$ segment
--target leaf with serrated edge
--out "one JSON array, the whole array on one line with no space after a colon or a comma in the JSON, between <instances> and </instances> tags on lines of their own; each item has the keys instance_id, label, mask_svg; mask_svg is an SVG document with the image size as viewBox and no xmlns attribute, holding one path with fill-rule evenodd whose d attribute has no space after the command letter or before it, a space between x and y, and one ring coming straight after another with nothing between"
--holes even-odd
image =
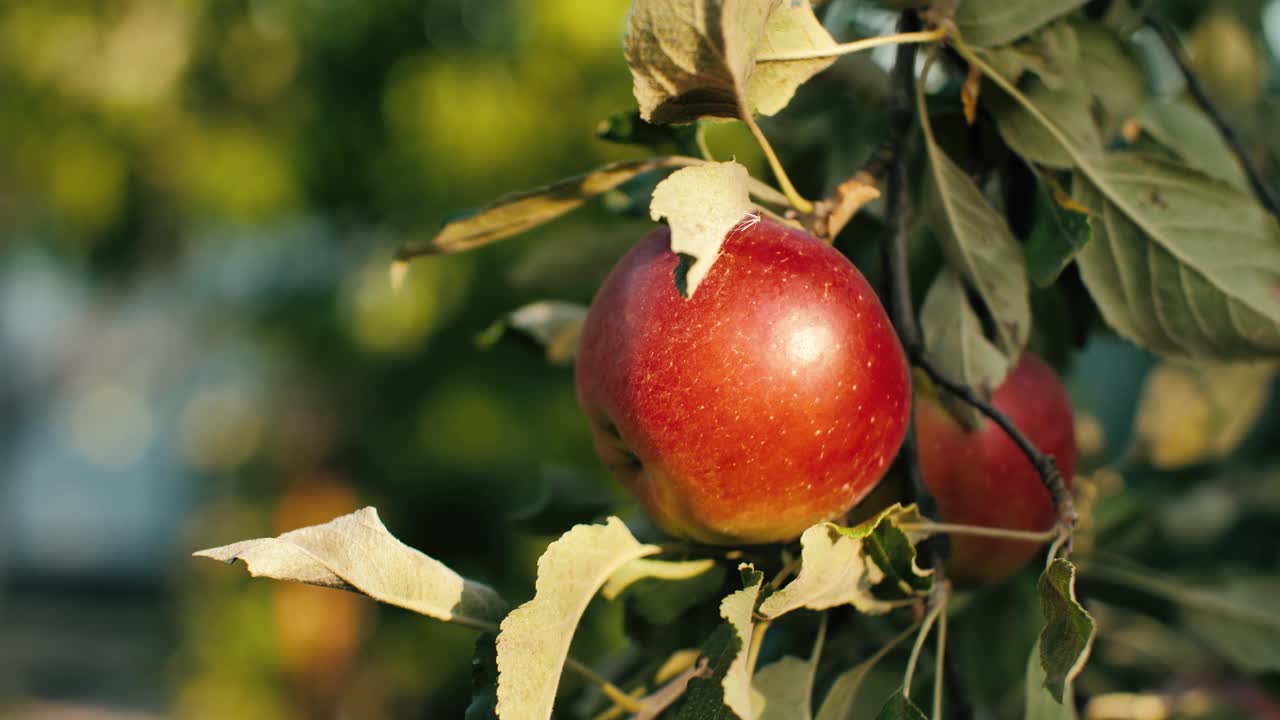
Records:
<instances>
[{"instance_id":1,"label":"leaf with serrated edge","mask_svg":"<svg viewBox=\"0 0 1280 720\"><path fill-rule=\"evenodd\" d=\"M1023 95L1014 98L1046 128L1070 155L1081 176L1073 185L1073 194L1097 216L1094 239L1078 257L1083 280L1109 324L1134 342L1166 354L1229 358L1270 357L1280 351L1280 224L1247 194L1183 166L1127 152L1099 153L1078 146L1050 116ZM988 66L983 71L1013 96L1017 89Z\"/></svg>"},{"instance_id":2,"label":"leaf with serrated edge","mask_svg":"<svg viewBox=\"0 0 1280 720\"><path fill-rule=\"evenodd\" d=\"M735 162L729 161L684 168L674 173L655 186L650 207L650 215L655 221L665 217L671 227L671 251L694 258L685 275L685 297L692 297L718 257L728 233L741 223L758 221L758 216L747 217L753 207L749 199L746 168Z\"/></svg>"},{"instance_id":3,"label":"leaf with serrated edge","mask_svg":"<svg viewBox=\"0 0 1280 720\"><path fill-rule=\"evenodd\" d=\"M738 567L743 576L744 588L729 595L720 604L720 614L732 627L740 643L740 649L730 666L722 682L724 704L741 718L750 718L753 701L751 678L753 669L748 664L748 651L755 621L754 614L764 576L748 563Z\"/></svg>"},{"instance_id":4,"label":"leaf with serrated edge","mask_svg":"<svg viewBox=\"0 0 1280 720\"><path fill-rule=\"evenodd\" d=\"M779 4L768 17L764 35L757 49L756 57L784 56L789 53L834 49L838 45L815 16L809 0L788 0ZM829 67L836 59L834 55L826 58L799 60L759 61L750 75L748 96L752 110L770 117L785 108L795 94L796 89L815 75Z\"/></svg>"},{"instance_id":5,"label":"leaf with serrated edge","mask_svg":"<svg viewBox=\"0 0 1280 720\"><path fill-rule=\"evenodd\" d=\"M780 0L726 0L712 4L694 0L635 0L629 16L624 44L625 55L633 77L633 91L644 120L658 124L688 122L704 117L741 118L745 105L743 101L757 49L763 37L770 12L779 5Z\"/></svg>"},{"instance_id":6,"label":"leaf with serrated edge","mask_svg":"<svg viewBox=\"0 0 1280 720\"><path fill-rule=\"evenodd\" d=\"M1045 674L1045 686L1058 702L1063 702L1064 692L1088 659L1096 632L1096 622L1075 598L1075 567L1068 561L1059 558L1052 561L1042 574L1038 584L1042 610L1046 624L1039 638L1040 658Z\"/></svg>"},{"instance_id":7,"label":"leaf with serrated edge","mask_svg":"<svg viewBox=\"0 0 1280 720\"><path fill-rule=\"evenodd\" d=\"M509 313L507 321L510 327L524 332L540 343L545 349L547 360L554 364L570 364L575 357L578 341L588 308L575 303L550 300L544 300L525 305Z\"/></svg>"},{"instance_id":8,"label":"leaf with serrated edge","mask_svg":"<svg viewBox=\"0 0 1280 720\"><path fill-rule=\"evenodd\" d=\"M674 720L742 720L725 706L723 683L733 663L745 649L733 627L727 623L721 623L715 630L700 646L699 653L705 660L705 667L708 672L691 678L682 697L678 701L670 714Z\"/></svg>"},{"instance_id":9,"label":"leaf with serrated edge","mask_svg":"<svg viewBox=\"0 0 1280 720\"><path fill-rule=\"evenodd\" d=\"M1000 386L1010 367L1009 359L984 336L978 316L970 305L959 277L951 269L943 267L926 295L921 308L921 326L927 350L946 376L962 381L967 386L988 391ZM972 428L980 424L981 415L970 405L960 403L960 407L950 406L953 412L958 411L964 421Z\"/></svg>"},{"instance_id":10,"label":"leaf with serrated edge","mask_svg":"<svg viewBox=\"0 0 1280 720\"><path fill-rule=\"evenodd\" d=\"M1058 2L1046 2L1042 0L987 0L983 2L962 2L956 10L955 23L966 41L975 46L986 47L1006 44L1028 34L1085 4L1088 0L1062 0Z\"/></svg>"},{"instance_id":11,"label":"leaf with serrated edge","mask_svg":"<svg viewBox=\"0 0 1280 720\"><path fill-rule=\"evenodd\" d=\"M618 517L610 517L604 525L578 525L551 544L538 562L538 574L534 598L514 610L503 620L497 642L499 676L498 691L498 715L505 720L550 717L563 665L577 624L588 603L609 577L628 561L660 551L657 546L640 544Z\"/></svg>"},{"instance_id":12,"label":"leaf with serrated edge","mask_svg":"<svg viewBox=\"0 0 1280 720\"><path fill-rule=\"evenodd\" d=\"M1153 466L1165 470L1171 470L1227 456L1239 446L1264 410L1270 384L1276 373L1276 365L1269 363L1185 363L1165 362L1152 369L1144 383L1135 417L1135 434Z\"/></svg>"},{"instance_id":13,"label":"leaf with serrated edge","mask_svg":"<svg viewBox=\"0 0 1280 720\"><path fill-rule=\"evenodd\" d=\"M987 201L971 178L951 161L930 137L925 137L936 190L943 216L939 234L951 264L979 294L995 321L996 344L1008 358L1017 359L1025 346L1031 327L1029 288L1023 251L1011 233L1004 219Z\"/></svg>"},{"instance_id":14,"label":"leaf with serrated edge","mask_svg":"<svg viewBox=\"0 0 1280 720\"><path fill-rule=\"evenodd\" d=\"M915 506L904 507L896 504L871 519L853 528L841 528L831 523L821 523L810 527L801 536L801 569L793 580L762 602L759 612L765 617L774 618L800 608L819 610L850 604L863 613L882 614L892 609L895 604L878 599L871 590L886 577L886 570L870 556L866 543L880 524L920 519ZM920 577L931 577L931 573L919 569L911 558L911 572ZM908 538L913 542L918 538Z\"/></svg>"},{"instance_id":15,"label":"leaf with serrated edge","mask_svg":"<svg viewBox=\"0 0 1280 720\"><path fill-rule=\"evenodd\" d=\"M520 233L551 221L580 206L588 200L611 190L643 173L674 165L667 157L617 162L543 187L502 196L492 203L464 217L445 224L433 239L423 246L407 245L400 250L399 257L404 258L427 254L453 253L473 249Z\"/></svg>"},{"instance_id":16,"label":"leaf with serrated edge","mask_svg":"<svg viewBox=\"0 0 1280 720\"><path fill-rule=\"evenodd\" d=\"M611 575L600 593L608 599L615 599L627 588L639 580L650 578L664 580L683 580L692 578L710 570L716 565L713 559L706 559L683 561L668 561L639 558L628 563Z\"/></svg>"},{"instance_id":17,"label":"leaf with serrated edge","mask_svg":"<svg viewBox=\"0 0 1280 720\"><path fill-rule=\"evenodd\" d=\"M293 581L362 593L373 599L437 619L482 628L494 626L506 613L508 605L489 587L463 578L438 561L400 542L383 525L374 508L368 507L323 524L294 530L274 538L254 539L193 553L198 557L205 557L228 563L243 561L252 576Z\"/></svg>"},{"instance_id":18,"label":"leaf with serrated edge","mask_svg":"<svg viewBox=\"0 0 1280 720\"><path fill-rule=\"evenodd\" d=\"M910 700L906 696L901 688L889 697L877 715L875 720L927 720L926 715Z\"/></svg>"},{"instance_id":19,"label":"leaf with serrated edge","mask_svg":"<svg viewBox=\"0 0 1280 720\"><path fill-rule=\"evenodd\" d=\"M1058 702L1046 687L1046 674L1041 661L1040 642L1038 638L1027 660L1025 684L1024 715L1025 720L1076 720L1077 716L1073 702ZM1071 684L1068 680L1063 696L1071 698Z\"/></svg>"}]
</instances>

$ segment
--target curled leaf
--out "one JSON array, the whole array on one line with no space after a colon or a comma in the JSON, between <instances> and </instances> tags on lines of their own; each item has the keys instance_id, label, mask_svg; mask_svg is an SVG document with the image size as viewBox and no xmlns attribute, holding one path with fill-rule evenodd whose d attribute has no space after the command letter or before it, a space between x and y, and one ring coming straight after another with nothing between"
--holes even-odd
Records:
<instances>
[{"instance_id":1,"label":"curled leaf","mask_svg":"<svg viewBox=\"0 0 1280 720\"><path fill-rule=\"evenodd\" d=\"M610 517L604 525L579 525L551 544L538 562L538 574L534 598L514 610L503 620L497 641L498 679L497 703L498 715L505 720L550 717L561 673L577 623L591 598L617 569L636 558L658 552L658 547L639 543L619 518Z\"/></svg>"},{"instance_id":2,"label":"curled leaf","mask_svg":"<svg viewBox=\"0 0 1280 720\"><path fill-rule=\"evenodd\" d=\"M708 273L719 254L728 233L746 219L753 207L749 199L747 169L734 161L688 167L673 173L655 187L650 207L651 216L655 220L666 218L671 228L671 251L691 258L679 268L685 271L682 295L690 298Z\"/></svg>"},{"instance_id":3,"label":"curled leaf","mask_svg":"<svg viewBox=\"0 0 1280 720\"><path fill-rule=\"evenodd\" d=\"M495 591L485 585L463 578L443 564L400 542L383 525L374 508L368 507L324 524L297 529L274 538L253 539L194 553L195 557L205 557L228 563L243 561L252 576L288 580L361 593L379 601L437 619L481 628L492 627L506 614L507 605Z\"/></svg>"}]
</instances>

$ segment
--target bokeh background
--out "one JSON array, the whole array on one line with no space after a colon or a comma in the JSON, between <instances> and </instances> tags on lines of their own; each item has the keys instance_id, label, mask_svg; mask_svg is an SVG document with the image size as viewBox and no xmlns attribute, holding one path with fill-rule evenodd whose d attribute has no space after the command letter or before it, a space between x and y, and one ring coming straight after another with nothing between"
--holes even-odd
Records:
<instances>
[{"instance_id":1,"label":"bokeh background","mask_svg":"<svg viewBox=\"0 0 1280 720\"><path fill-rule=\"evenodd\" d=\"M550 538L509 519L552 479L607 498L618 491L597 467L573 395L571 370L546 364L535 349L510 340L482 349L475 337L503 313L540 297L586 302L608 265L648 227L621 196L596 203L542 230L466 255L417 262L399 293L389 288L387 266L398 244L428 237L451 212L640 152L595 140L599 120L631 106L630 80L619 48L627 0L7 0L0 5L0 718L458 718L468 702L472 632L382 608L348 594L245 579L244 572L189 558L194 549L275 534L372 504L401 539L519 600L531 595L535 559ZM1169 3L1211 85L1275 178L1274 106L1280 87L1280 2ZM796 102L846 100L828 124L776 122L772 131L804 190L816 194L865 158L879 138L881 55L842 61ZM1070 380L1079 402L1102 418L1110 447L1121 448L1147 355L1104 337L1079 355ZM838 38L884 31L894 16L867 2L838 0L827 19ZM586 658L622 643L616 610L594 607L579 638ZM732 125L714 132L713 146L763 173L758 156Z\"/></svg>"}]
</instances>

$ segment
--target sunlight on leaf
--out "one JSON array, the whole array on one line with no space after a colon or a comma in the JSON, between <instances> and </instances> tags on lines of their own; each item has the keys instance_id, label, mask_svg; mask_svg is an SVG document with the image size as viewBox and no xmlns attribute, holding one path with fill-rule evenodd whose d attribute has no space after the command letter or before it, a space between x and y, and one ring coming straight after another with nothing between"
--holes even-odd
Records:
<instances>
[{"instance_id":1,"label":"sunlight on leaf","mask_svg":"<svg viewBox=\"0 0 1280 720\"><path fill-rule=\"evenodd\" d=\"M651 216L655 221L665 217L671 228L671 251L691 258L691 262L685 264L682 294L687 298L692 296L718 257L727 235L741 223L758 221L758 216L745 220L753 207L749 197L746 168L735 162L729 161L685 168L674 173L657 185L653 193L650 209ZM676 279L678 288L682 281L679 275Z\"/></svg>"},{"instance_id":2,"label":"sunlight on leaf","mask_svg":"<svg viewBox=\"0 0 1280 720\"><path fill-rule=\"evenodd\" d=\"M252 576L292 581L362 593L376 600L437 619L481 628L493 626L506 614L507 605L490 587L463 578L441 563L400 542L383 525L374 508L369 507L320 525L298 529L273 538L248 540L195 553L195 557L206 557L230 564L237 560L243 561Z\"/></svg>"},{"instance_id":3,"label":"sunlight on leaf","mask_svg":"<svg viewBox=\"0 0 1280 720\"><path fill-rule=\"evenodd\" d=\"M514 610L503 620L497 642L499 676L497 713L504 720L550 717L562 669L577 625L587 605L607 579L620 567L636 558L658 552L658 547L639 543L619 518L610 517L604 525L578 525L551 544L538 562L538 574L534 598Z\"/></svg>"},{"instance_id":4,"label":"sunlight on leaf","mask_svg":"<svg viewBox=\"0 0 1280 720\"><path fill-rule=\"evenodd\" d=\"M841 528L831 523L816 524L801 535L801 568L795 579L763 601L760 608L760 615L774 618L800 608L819 610L850 604L863 613L880 614L895 608L895 603L882 600L872 590L888 577L895 578L901 574L909 574L912 579L898 584L927 586L932 573L923 571L915 564L914 541L893 526L895 522L917 521L920 517L914 505L906 508L896 504L875 517L853 528ZM901 536L899 542L884 542L884 532Z\"/></svg>"},{"instance_id":5,"label":"sunlight on leaf","mask_svg":"<svg viewBox=\"0 0 1280 720\"><path fill-rule=\"evenodd\" d=\"M640 558L631 561L610 576L601 593L606 599L614 599L634 583L643 579L676 580L686 580L707 572L715 567L715 560L706 559L683 561L668 561Z\"/></svg>"}]
</instances>

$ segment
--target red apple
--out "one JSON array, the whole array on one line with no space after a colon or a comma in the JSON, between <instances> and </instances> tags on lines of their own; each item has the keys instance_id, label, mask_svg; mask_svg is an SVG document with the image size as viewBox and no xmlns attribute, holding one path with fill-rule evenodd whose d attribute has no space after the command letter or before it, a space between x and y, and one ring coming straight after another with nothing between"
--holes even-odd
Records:
<instances>
[{"instance_id":1,"label":"red apple","mask_svg":"<svg viewBox=\"0 0 1280 720\"><path fill-rule=\"evenodd\" d=\"M576 367L577 395L590 423L597 452L662 529L675 536L723 546L793 540L811 524L841 516L875 486L899 448L909 418L910 378L904 354L883 308L863 276L842 254L805 232L766 218L746 220L729 233L721 255L690 299L679 296L673 278L679 258L670 250L670 230L661 227L640 241L611 271L593 302L581 336Z\"/></svg>"},{"instance_id":2,"label":"red apple","mask_svg":"<svg viewBox=\"0 0 1280 720\"><path fill-rule=\"evenodd\" d=\"M950 523L1030 531L1051 530L1056 520L1052 499L1034 466L1000 427L984 418L979 429L970 432L933 398L921 394L917 407L916 422L922 478L936 500L940 517ZM1076 465L1073 412L1066 390L1052 369L1035 355L1026 352L992 397L992 404L1007 415L1035 446L1052 457L1069 487ZM975 585L1003 580L1027 564L1040 547L1033 542L952 534L948 574L960 584Z\"/></svg>"}]
</instances>

